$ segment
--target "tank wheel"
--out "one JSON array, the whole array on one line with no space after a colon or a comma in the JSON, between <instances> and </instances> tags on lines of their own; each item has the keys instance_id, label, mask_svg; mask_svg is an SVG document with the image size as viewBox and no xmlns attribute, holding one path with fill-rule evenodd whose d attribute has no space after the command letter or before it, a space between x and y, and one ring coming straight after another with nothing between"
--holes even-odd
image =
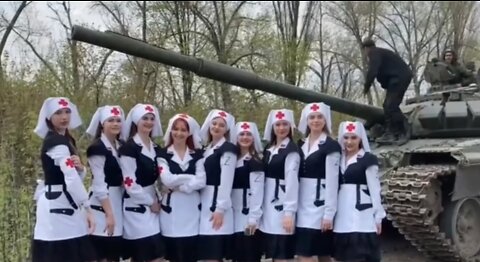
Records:
<instances>
[{"instance_id":1,"label":"tank wheel","mask_svg":"<svg viewBox=\"0 0 480 262\"><path fill-rule=\"evenodd\" d=\"M465 259L473 258L480 253L480 200L477 198L465 198L460 200L448 203L445 207L445 212L442 213L440 223L441 229L446 235L451 240L462 257Z\"/></svg>"}]
</instances>

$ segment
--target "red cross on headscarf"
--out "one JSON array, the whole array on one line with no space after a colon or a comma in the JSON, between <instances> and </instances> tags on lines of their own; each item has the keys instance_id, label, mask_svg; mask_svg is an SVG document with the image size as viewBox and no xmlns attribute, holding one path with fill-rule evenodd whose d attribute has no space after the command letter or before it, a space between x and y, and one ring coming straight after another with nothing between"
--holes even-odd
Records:
<instances>
[{"instance_id":1,"label":"red cross on headscarf","mask_svg":"<svg viewBox=\"0 0 480 262\"><path fill-rule=\"evenodd\" d=\"M158 172L161 176L162 170L163 172L163 167L161 166L159 166L158 168Z\"/></svg>"},{"instance_id":2,"label":"red cross on headscarf","mask_svg":"<svg viewBox=\"0 0 480 262\"><path fill-rule=\"evenodd\" d=\"M217 113L222 117L225 118L227 117L227 114L226 113L222 111L222 112Z\"/></svg>"},{"instance_id":3,"label":"red cross on headscarf","mask_svg":"<svg viewBox=\"0 0 480 262\"><path fill-rule=\"evenodd\" d=\"M243 123L241 126L242 129L246 130L250 128L249 124L247 123Z\"/></svg>"},{"instance_id":4,"label":"red cross on headscarf","mask_svg":"<svg viewBox=\"0 0 480 262\"><path fill-rule=\"evenodd\" d=\"M352 123L348 123L350 124L346 126L346 128L348 132L353 132L351 131L355 130L355 125Z\"/></svg>"},{"instance_id":5,"label":"red cross on headscarf","mask_svg":"<svg viewBox=\"0 0 480 262\"><path fill-rule=\"evenodd\" d=\"M319 108L320 107L316 104L314 104L309 108L313 111L317 111Z\"/></svg>"},{"instance_id":6,"label":"red cross on headscarf","mask_svg":"<svg viewBox=\"0 0 480 262\"><path fill-rule=\"evenodd\" d=\"M115 107L111 109L111 113L116 116L120 114L120 111Z\"/></svg>"},{"instance_id":7,"label":"red cross on headscarf","mask_svg":"<svg viewBox=\"0 0 480 262\"><path fill-rule=\"evenodd\" d=\"M69 157L66 161L66 165L71 168L74 168L74 161L70 158Z\"/></svg>"},{"instance_id":8,"label":"red cross on headscarf","mask_svg":"<svg viewBox=\"0 0 480 262\"><path fill-rule=\"evenodd\" d=\"M155 110L149 105L148 104L145 108L145 110L149 112L153 112Z\"/></svg>"},{"instance_id":9,"label":"red cross on headscarf","mask_svg":"<svg viewBox=\"0 0 480 262\"><path fill-rule=\"evenodd\" d=\"M282 118L286 115L282 112L280 111L279 110L275 116L277 119L284 119Z\"/></svg>"},{"instance_id":10,"label":"red cross on headscarf","mask_svg":"<svg viewBox=\"0 0 480 262\"><path fill-rule=\"evenodd\" d=\"M132 185L133 181L130 177L126 177L124 183L127 187L130 187Z\"/></svg>"},{"instance_id":11,"label":"red cross on headscarf","mask_svg":"<svg viewBox=\"0 0 480 262\"><path fill-rule=\"evenodd\" d=\"M68 106L68 102L64 99L63 98L59 100L58 104L59 104L64 107Z\"/></svg>"}]
</instances>

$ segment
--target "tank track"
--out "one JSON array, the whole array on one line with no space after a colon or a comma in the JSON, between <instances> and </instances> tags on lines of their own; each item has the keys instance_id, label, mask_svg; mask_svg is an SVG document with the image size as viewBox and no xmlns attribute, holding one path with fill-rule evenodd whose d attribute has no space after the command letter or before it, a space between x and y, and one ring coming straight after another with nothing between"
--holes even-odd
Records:
<instances>
[{"instance_id":1,"label":"tank track","mask_svg":"<svg viewBox=\"0 0 480 262\"><path fill-rule=\"evenodd\" d=\"M456 262L473 262L480 261L476 258L466 260L461 258L459 253L455 248L451 240L446 237L445 233L441 232L437 220L429 217L434 210L426 201L428 188L432 186L432 182L441 176L455 175L455 166L449 165L415 165L398 168L387 173L382 178L382 193L384 205L387 213L387 217L405 238L422 253L435 261Z\"/></svg>"}]
</instances>

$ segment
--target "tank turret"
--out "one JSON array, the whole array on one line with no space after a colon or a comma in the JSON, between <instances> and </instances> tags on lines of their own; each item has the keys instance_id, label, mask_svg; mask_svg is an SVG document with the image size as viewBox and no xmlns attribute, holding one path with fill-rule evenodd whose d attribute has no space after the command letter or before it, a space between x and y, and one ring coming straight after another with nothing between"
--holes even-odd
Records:
<instances>
[{"instance_id":1,"label":"tank turret","mask_svg":"<svg viewBox=\"0 0 480 262\"><path fill-rule=\"evenodd\" d=\"M401 108L408 120L410 140L402 145L372 145L372 152L378 156L382 183L382 199L387 211L388 220L419 250L435 261L480 261L480 162L480 99L478 87L474 85L467 86L447 85L450 76L445 65L438 61L428 62L425 72L425 78L431 85L424 95L406 100ZM73 26L72 39L95 45L193 72L200 76L248 89L256 89L287 98L304 102L323 102L330 105L332 110L367 120L369 124L369 137L374 138L383 133L383 109L316 92L284 83L266 79L252 73L223 64L183 55L151 45L142 41L112 32L102 32L91 30L78 26Z\"/></svg>"}]
</instances>

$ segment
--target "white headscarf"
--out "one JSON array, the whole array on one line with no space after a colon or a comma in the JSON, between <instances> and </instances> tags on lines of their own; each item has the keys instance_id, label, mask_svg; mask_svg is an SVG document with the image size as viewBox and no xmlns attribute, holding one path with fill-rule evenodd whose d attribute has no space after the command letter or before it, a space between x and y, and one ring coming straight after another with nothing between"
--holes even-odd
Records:
<instances>
[{"instance_id":1,"label":"white headscarf","mask_svg":"<svg viewBox=\"0 0 480 262\"><path fill-rule=\"evenodd\" d=\"M126 141L128 138L129 134L132 124L138 125L138 123L144 115L151 113L155 116L154 126L152 132L152 137L159 137L163 135L160 118L157 107L150 104L145 104L139 103L134 106L130 111L123 126L122 131L123 135L122 139Z\"/></svg>"},{"instance_id":2,"label":"white headscarf","mask_svg":"<svg viewBox=\"0 0 480 262\"><path fill-rule=\"evenodd\" d=\"M286 109L280 109L276 110L271 110L267 119L264 134L264 139L268 141L271 141L271 132L273 128L273 126L277 121L284 120L288 121L291 127L292 134L293 136L293 131L296 126L295 127L294 115L292 110Z\"/></svg>"},{"instance_id":3,"label":"white headscarf","mask_svg":"<svg viewBox=\"0 0 480 262\"><path fill-rule=\"evenodd\" d=\"M71 110L71 115L68 129L74 129L78 127L82 124L82 121L77 108L75 104L72 103L68 98L62 97L51 97L44 100L44 101L39 114L37 125L34 130L37 135L43 139L46 135L48 133L49 129L47 125L46 120L50 120L51 118L58 110L67 108Z\"/></svg>"},{"instance_id":4,"label":"white headscarf","mask_svg":"<svg viewBox=\"0 0 480 262\"><path fill-rule=\"evenodd\" d=\"M120 106L116 105L113 106L109 105L104 105L106 106L99 107L93 115L88 128L87 127L86 133L93 137L94 136L95 136L99 125L103 125L104 122L111 117L119 117L121 120L121 124L123 125L125 121L124 112L122 108ZM121 130L120 137L123 137L123 134L122 134L124 130Z\"/></svg>"},{"instance_id":5,"label":"white headscarf","mask_svg":"<svg viewBox=\"0 0 480 262\"><path fill-rule=\"evenodd\" d=\"M200 131L200 134L203 141L208 141L209 134L210 132L210 128L212 120L218 117L223 118L226 122L226 131L230 131L228 141L235 144L236 142L234 133L232 129L234 128L235 124L235 120L234 116L224 111L216 109L210 111L203 124Z\"/></svg>"},{"instance_id":6,"label":"white headscarf","mask_svg":"<svg viewBox=\"0 0 480 262\"><path fill-rule=\"evenodd\" d=\"M193 139L194 147L198 149L202 147L201 143L201 139L199 134L200 132L200 127L198 123L193 117L186 114L176 114L176 115L172 117L169 121L167 129L165 133L164 139L165 145L171 144L170 143L170 137L171 131L173 127L173 123L178 119L182 119L186 121L188 125L189 129L189 135L191 135Z\"/></svg>"},{"instance_id":7,"label":"white headscarf","mask_svg":"<svg viewBox=\"0 0 480 262\"><path fill-rule=\"evenodd\" d=\"M238 137L241 132L249 132L251 133L253 137L254 147L257 152L260 153L262 152L262 145L258 129L256 124L252 122L238 122L235 127L235 137L236 135L235 142L239 141L238 140Z\"/></svg>"},{"instance_id":8,"label":"white headscarf","mask_svg":"<svg viewBox=\"0 0 480 262\"><path fill-rule=\"evenodd\" d=\"M342 148L342 150L345 150L344 141L343 135L348 134L354 134L361 138L362 145L365 152L370 152L370 148L369 143L366 132L364 126L361 122L357 121L354 122L350 121L345 121L340 123L339 127L338 136L338 141L340 144Z\"/></svg>"},{"instance_id":9,"label":"white headscarf","mask_svg":"<svg viewBox=\"0 0 480 262\"><path fill-rule=\"evenodd\" d=\"M306 134L308 123L308 116L312 113L318 112L322 114L325 120L327 129L330 135L332 131L331 126L331 114L330 107L327 105L323 103L310 103L305 106L302 111L301 117L299 122L298 129L303 135L307 135Z\"/></svg>"}]
</instances>

